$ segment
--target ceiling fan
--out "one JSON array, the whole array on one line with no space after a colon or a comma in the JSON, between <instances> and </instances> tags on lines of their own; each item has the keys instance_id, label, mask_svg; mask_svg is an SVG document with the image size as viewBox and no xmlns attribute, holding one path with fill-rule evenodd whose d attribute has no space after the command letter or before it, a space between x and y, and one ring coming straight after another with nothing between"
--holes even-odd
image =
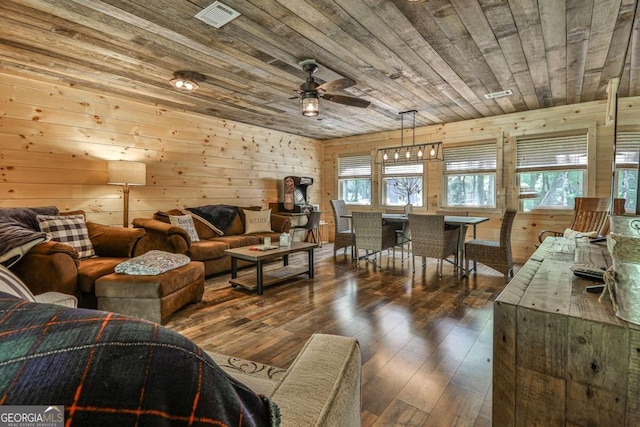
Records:
<instances>
[{"instance_id":1,"label":"ceiling fan","mask_svg":"<svg viewBox=\"0 0 640 427\"><path fill-rule=\"evenodd\" d=\"M299 98L301 104L302 114L306 116L317 116L319 112L319 98L329 101L350 106L365 108L369 106L370 102L359 98L343 95L331 93L330 92L347 88L356 85L355 81L345 77L319 84L314 80L313 75L318 69L318 65L314 59L307 59L298 63L307 74L305 82L301 84L298 90L299 96L291 99Z\"/></svg>"}]
</instances>

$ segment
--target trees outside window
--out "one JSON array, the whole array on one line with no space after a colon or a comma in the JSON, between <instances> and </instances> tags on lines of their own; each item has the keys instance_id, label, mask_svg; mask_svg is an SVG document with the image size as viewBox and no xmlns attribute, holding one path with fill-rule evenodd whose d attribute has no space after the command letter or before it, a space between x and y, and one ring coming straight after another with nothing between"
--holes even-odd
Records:
<instances>
[{"instance_id":1,"label":"trees outside window","mask_svg":"<svg viewBox=\"0 0 640 427\"><path fill-rule=\"evenodd\" d=\"M496 143L483 143L479 144L449 147L444 149L444 175L445 207L495 207L495 181L497 160Z\"/></svg>"},{"instance_id":2,"label":"trees outside window","mask_svg":"<svg viewBox=\"0 0 640 427\"><path fill-rule=\"evenodd\" d=\"M414 163L416 164L383 165L382 196L385 206L404 206L408 204L418 207L423 206L423 177L424 163Z\"/></svg>"}]
</instances>

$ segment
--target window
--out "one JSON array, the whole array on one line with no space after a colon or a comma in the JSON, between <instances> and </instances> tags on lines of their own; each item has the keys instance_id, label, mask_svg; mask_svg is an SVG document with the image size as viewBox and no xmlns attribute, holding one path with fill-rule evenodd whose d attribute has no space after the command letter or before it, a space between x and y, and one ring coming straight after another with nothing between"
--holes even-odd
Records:
<instances>
[{"instance_id":1,"label":"window","mask_svg":"<svg viewBox=\"0 0 640 427\"><path fill-rule=\"evenodd\" d=\"M382 186L384 205L389 206L404 206L408 204L419 207L423 206L423 163L417 163L415 164L395 164L391 165L383 164L382 176Z\"/></svg>"},{"instance_id":2,"label":"window","mask_svg":"<svg viewBox=\"0 0 640 427\"><path fill-rule=\"evenodd\" d=\"M625 207L627 211L635 212L637 201L637 192L638 166L640 159L639 150L640 152L640 132L620 132L617 137L616 150L616 197L626 199L625 203Z\"/></svg>"},{"instance_id":3,"label":"window","mask_svg":"<svg viewBox=\"0 0 640 427\"><path fill-rule=\"evenodd\" d=\"M361 155L359 156L339 157L338 162L338 197L343 200L348 204L371 205L371 160L370 155Z\"/></svg>"},{"instance_id":4,"label":"window","mask_svg":"<svg viewBox=\"0 0 640 427\"><path fill-rule=\"evenodd\" d=\"M497 156L495 143L444 148L444 164L443 168L444 178L445 206L452 207L462 206L469 207L496 207L495 187Z\"/></svg>"},{"instance_id":5,"label":"window","mask_svg":"<svg viewBox=\"0 0 640 427\"><path fill-rule=\"evenodd\" d=\"M521 209L526 212L538 208L573 208L575 197L581 197L585 192L587 161L587 133L580 135L570 135L566 136L518 139L516 143L516 171L521 197L525 194L529 197L521 199Z\"/></svg>"}]
</instances>

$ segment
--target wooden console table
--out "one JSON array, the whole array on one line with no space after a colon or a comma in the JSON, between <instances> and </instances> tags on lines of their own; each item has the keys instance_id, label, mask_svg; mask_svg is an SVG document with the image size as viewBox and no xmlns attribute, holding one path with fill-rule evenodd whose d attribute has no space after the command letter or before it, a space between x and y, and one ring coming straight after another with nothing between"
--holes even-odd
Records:
<instances>
[{"instance_id":1,"label":"wooden console table","mask_svg":"<svg viewBox=\"0 0 640 427\"><path fill-rule=\"evenodd\" d=\"M610 258L605 244L589 244L587 239L547 238L520 270L495 301L494 309L492 421L494 426L566 425L585 426L640 426L640 327L615 317L610 301L598 302L599 294L586 293L586 288L595 282L575 277L569 267L573 262L599 265L603 262L610 266Z\"/></svg>"}]
</instances>

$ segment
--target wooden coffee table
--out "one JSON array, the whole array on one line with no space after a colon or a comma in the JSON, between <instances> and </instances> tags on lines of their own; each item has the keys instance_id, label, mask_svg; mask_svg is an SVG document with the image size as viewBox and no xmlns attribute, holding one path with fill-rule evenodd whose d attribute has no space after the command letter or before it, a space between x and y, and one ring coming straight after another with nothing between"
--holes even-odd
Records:
<instances>
[{"instance_id":1,"label":"wooden coffee table","mask_svg":"<svg viewBox=\"0 0 640 427\"><path fill-rule=\"evenodd\" d=\"M262 295L264 287L277 283L302 274L307 274L310 279L314 278L313 253L314 249L319 245L315 243L295 242L288 246L264 251L258 250L251 250L251 246L229 249L225 250L225 254L231 256L232 269L230 283L234 286L240 286L252 290L257 289L258 295ZM242 260L252 262L256 264L256 273L238 277L237 272L237 260ZM304 251L308 252L308 263L307 267L293 266L289 266L289 255L295 253ZM263 272L263 266L264 262L279 258L283 258L283 267Z\"/></svg>"}]
</instances>

